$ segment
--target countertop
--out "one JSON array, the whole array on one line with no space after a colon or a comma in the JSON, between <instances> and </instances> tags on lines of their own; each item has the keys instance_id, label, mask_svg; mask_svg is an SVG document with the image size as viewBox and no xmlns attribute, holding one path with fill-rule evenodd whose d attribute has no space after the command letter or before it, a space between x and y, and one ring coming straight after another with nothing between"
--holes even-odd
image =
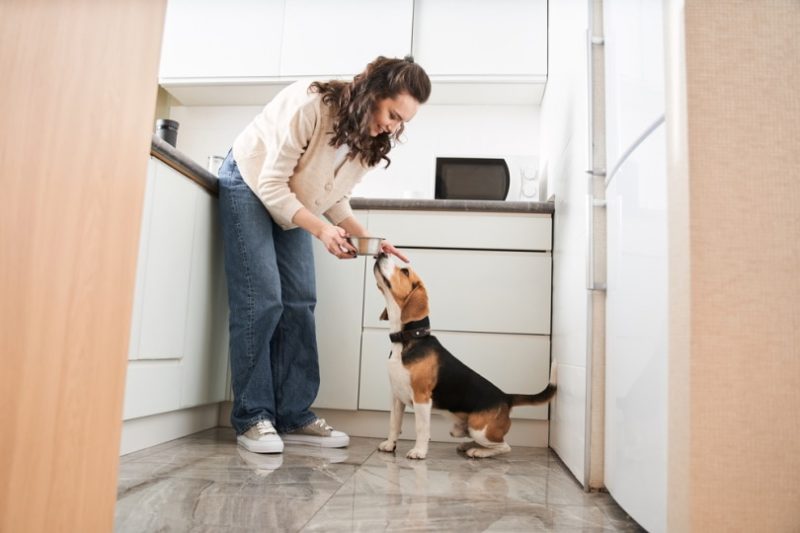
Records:
<instances>
[{"instance_id":1,"label":"countertop","mask_svg":"<svg viewBox=\"0 0 800 533\"><path fill-rule=\"evenodd\" d=\"M424 210L428 211L495 212L507 212L552 214L554 210L554 203L550 202L495 201L473 200L443 200L414 198L410 199L386 199L353 197L350 202L353 209L387 210ZM218 195L218 181L216 177L202 166L157 136L153 134L150 154L194 181L214 195Z\"/></svg>"}]
</instances>

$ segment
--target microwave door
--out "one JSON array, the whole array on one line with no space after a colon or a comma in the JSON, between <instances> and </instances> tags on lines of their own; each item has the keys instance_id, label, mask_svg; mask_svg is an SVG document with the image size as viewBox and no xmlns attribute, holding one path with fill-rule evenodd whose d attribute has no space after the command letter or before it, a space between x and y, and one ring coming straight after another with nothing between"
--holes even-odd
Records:
<instances>
[{"instance_id":1,"label":"microwave door","mask_svg":"<svg viewBox=\"0 0 800 533\"><path fill-rule=\"evenodd\" d=\"M438 199L484 200L504 200L507 196L510 184L508 167L505 161L501 159L456 158L437 158L437 166L435 196Z\"/></svg>"}]
</instances>

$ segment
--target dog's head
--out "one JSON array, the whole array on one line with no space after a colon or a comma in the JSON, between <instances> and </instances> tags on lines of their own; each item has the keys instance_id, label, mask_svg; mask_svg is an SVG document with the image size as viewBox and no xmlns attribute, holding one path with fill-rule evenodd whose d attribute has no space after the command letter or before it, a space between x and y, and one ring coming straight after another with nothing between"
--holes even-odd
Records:
<instances>
[{"instance_id":1,"label":"dog's head","mask_svg":"<svg viewBox=\"0 0 800 533\"><path fill-rule=\"evenodd\" d=\"M398 266L385 254L380 254L376 259L373 270L378 286L386 301L386 307L381 315L381 320L389 320L393 327L397 328L404 324L425 318L429 314L428 297L424 284L414 270L408 266Z\"/></svg>"}]
</instances>

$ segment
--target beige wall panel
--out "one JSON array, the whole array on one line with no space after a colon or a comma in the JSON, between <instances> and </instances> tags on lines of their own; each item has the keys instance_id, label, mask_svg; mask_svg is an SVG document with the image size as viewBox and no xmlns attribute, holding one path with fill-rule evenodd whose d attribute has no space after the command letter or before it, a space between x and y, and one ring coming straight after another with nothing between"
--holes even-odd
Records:
<instances>
[{"instance_id":1,"label":"beige wall panel","mask_svg":"<svg viewBox=\"0 0 800 533\"><path fill-rule=\"evenodd\" d=\"M0 215L0 349L2 368L0 380L0 531L112 531L124 383L140 219L157 85L157 72L165 1L9 0L0 8L0 118L0 163L3 197Z\"/></svg>"},{"instance_id":2,"label":"beige wall panel","mask_svg":"<svg viewBox=\"0 0 800 533\"><path fill-rule=\"evenodd\" d=\"M671 438L688 435L688 451L682 458L670 453L670 473L684 474L689 509L671 511L672 527L687 523L693 531L795 531L800 521L800 447L800 256L798 242L800 235L800 42L800 2L793 0L707 2L706 0L685 1L686 87L688 143L688 197L670 199L687 203L689 215L689 364L680 363L681 332L672 331L677 342L671 347L678 363L672 366L671 387L688 388L688 419L671 428Z\"/></svg>"}]
</instances>

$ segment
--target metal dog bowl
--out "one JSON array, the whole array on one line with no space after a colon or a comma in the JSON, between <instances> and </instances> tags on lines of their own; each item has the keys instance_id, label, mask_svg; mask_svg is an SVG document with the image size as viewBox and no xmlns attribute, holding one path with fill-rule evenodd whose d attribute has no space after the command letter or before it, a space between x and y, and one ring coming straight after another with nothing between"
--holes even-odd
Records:
<instances>
[{"instance_id":1,"label":"metal dog bowl","mask_svg":"<svg viewBox=\"0 0 800 533\"><path fill-rule=\"evenodd\" d=\"M364 256L377 256L381 251L381 243L384 239L380 237L358 237L352 236L347 239L357 251L357 255Z\"/></svg>"}]
</instances>

